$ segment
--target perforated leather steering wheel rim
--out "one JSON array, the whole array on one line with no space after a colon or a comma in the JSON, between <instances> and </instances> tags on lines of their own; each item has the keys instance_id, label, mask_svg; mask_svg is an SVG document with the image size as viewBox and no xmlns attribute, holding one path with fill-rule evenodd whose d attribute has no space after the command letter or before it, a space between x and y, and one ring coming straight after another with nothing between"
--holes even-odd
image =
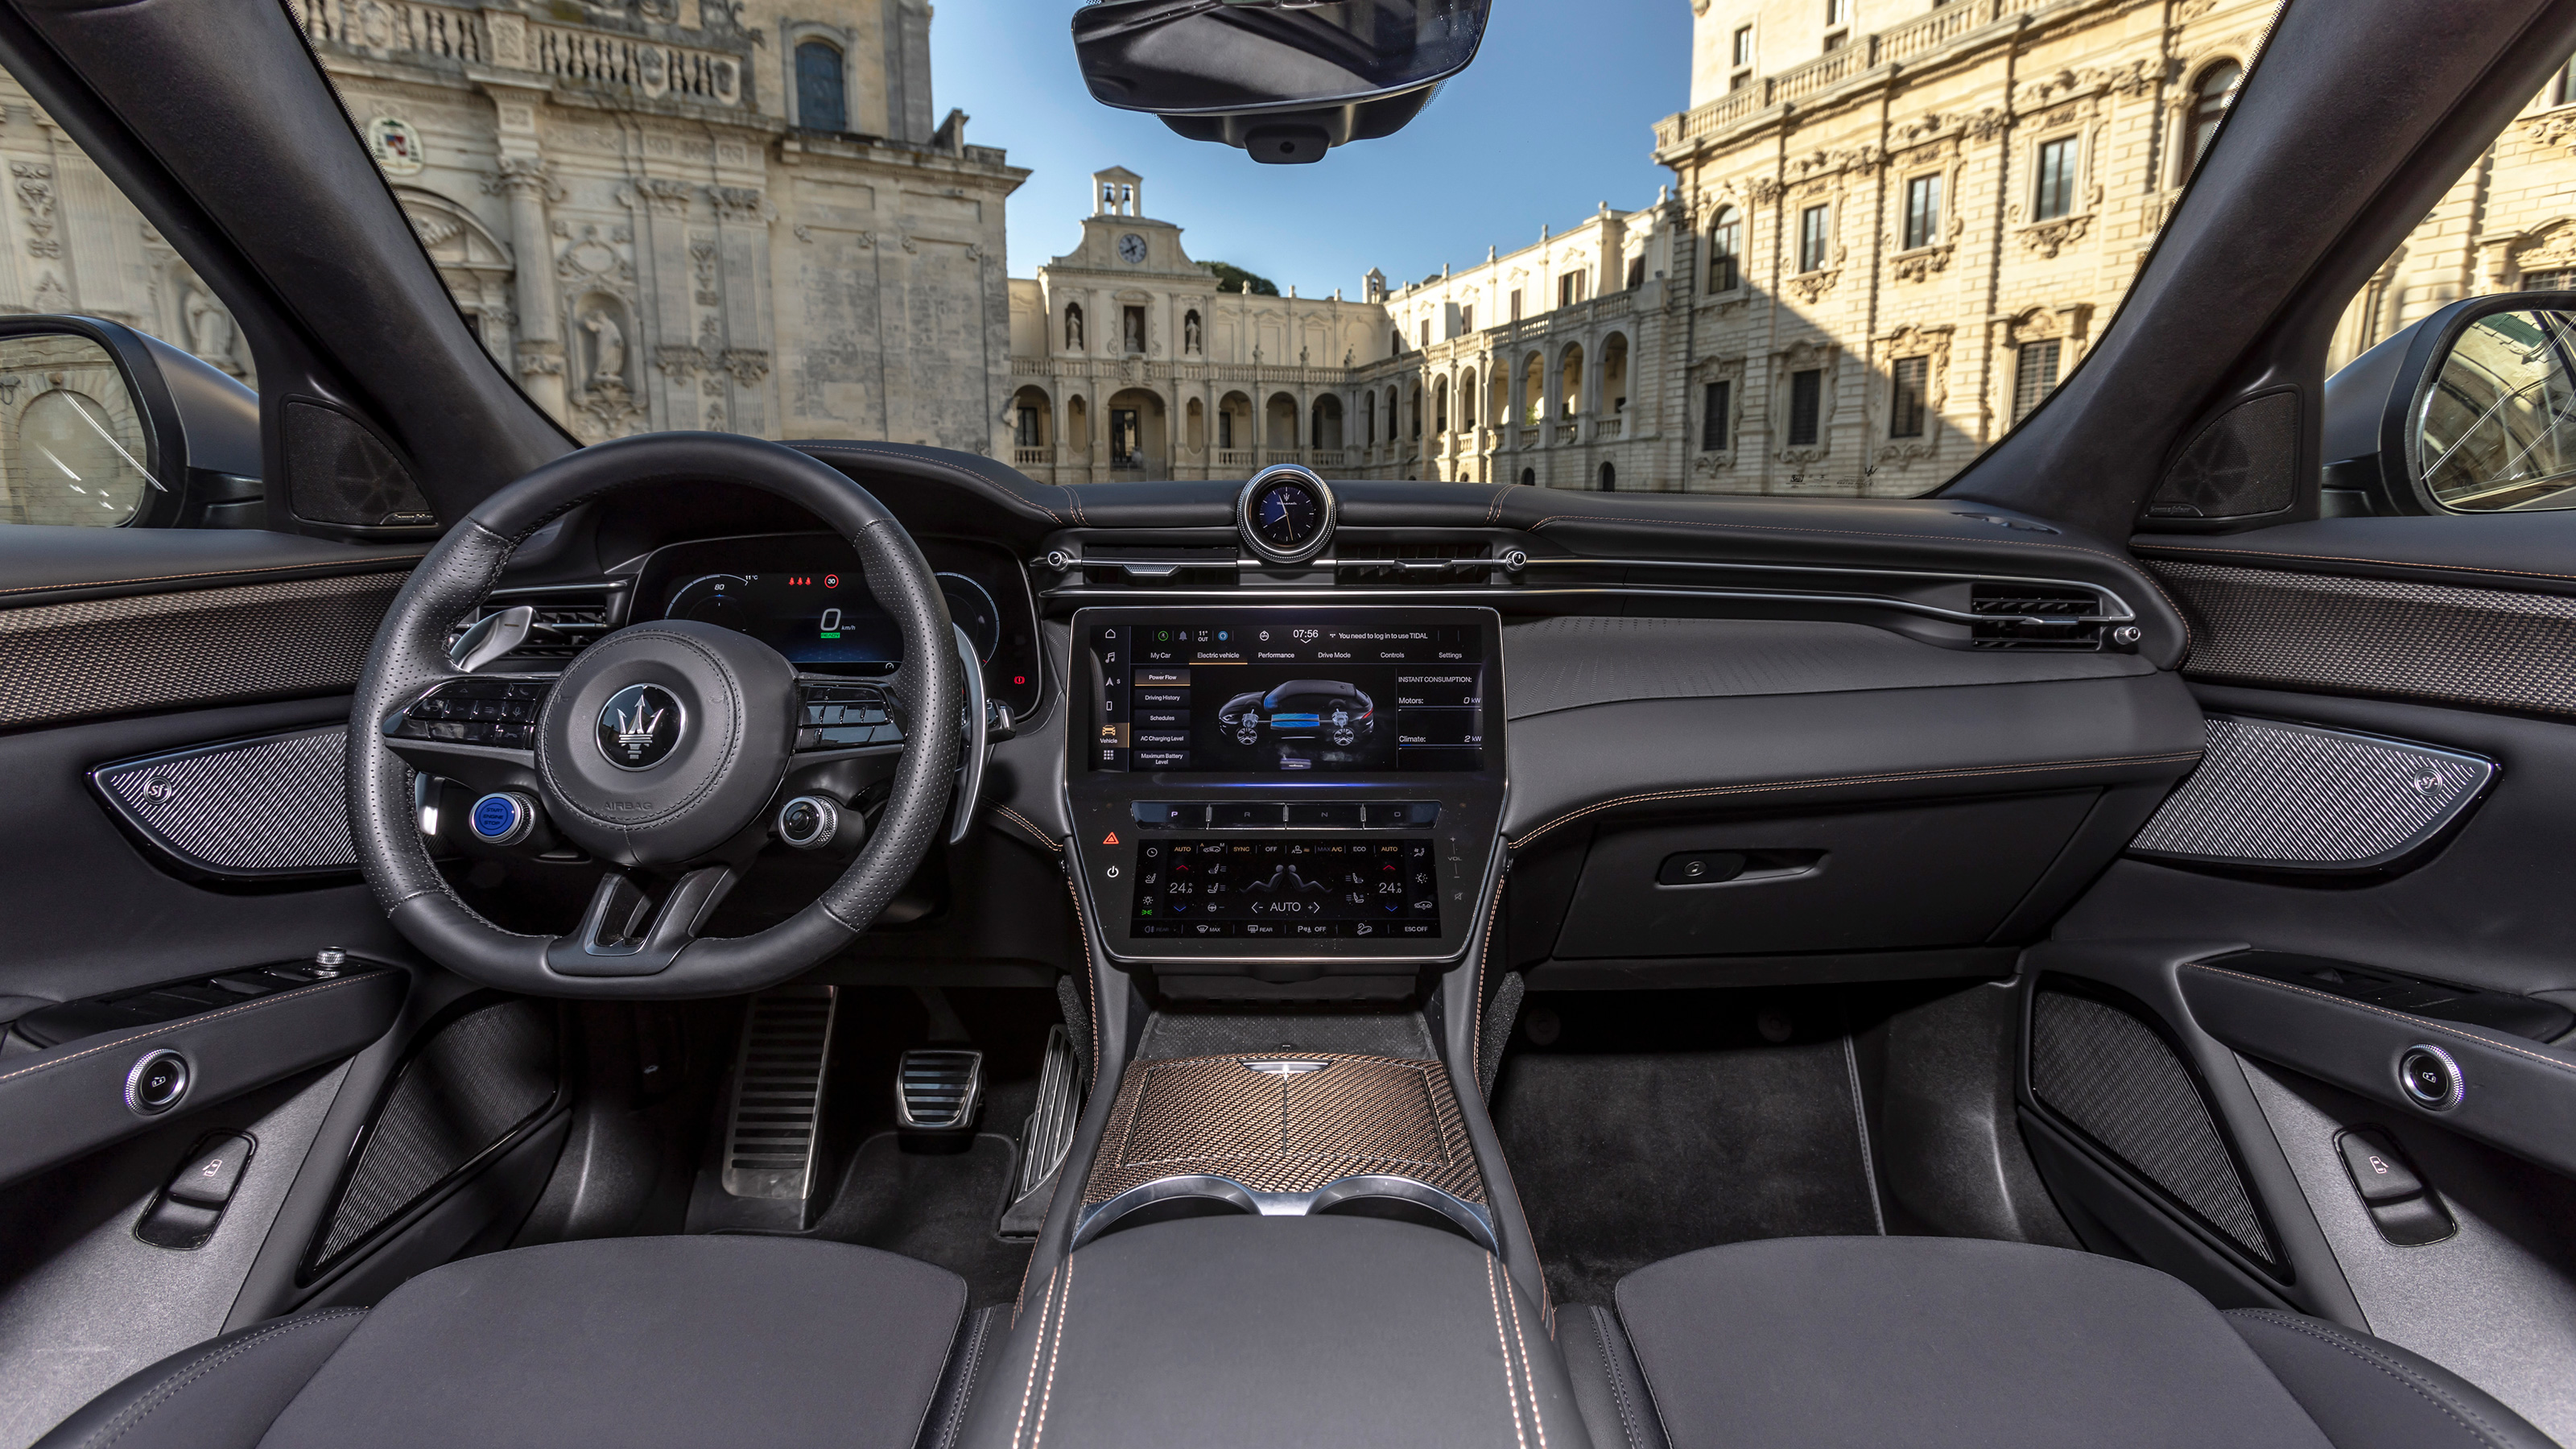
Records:
<instances>
[{"instance_id":1,"label":"perforated leather steering wheel rim","mask_svg":"<svg viewBox=\"0 0 2576 1449\"><path fill-rule=\"evenodd\" d=\"M682 432L642 435L586 447L547 464L493 494L447 532L414 571L385 614L358 684L351 719L348 766L353 836L363 873L397 931L436 962L483 985L541 996L668 999L754 992L807 971L864 932L942 834L957 757L962 670L944 597L917 544L894 516L856 481L805 453L733 433ZM695 918L677 920L677 947L658 968L574 975L555 968L570 937L513 933L482 917L453 891L432 861L414 821L406 779L410 766L388 745L384 723L439 683L465 677L447 661L447 631L490 593L514 551L539 529L577 506L623 488L694 481L754 487L800 505L853 545L870 592L895 622L905 651L897 685L922 725L911 732L881 816L853 863L818 899L785 921L748 937L697 937ZM664 910L690 916L691 904L674 899Z\"/></svg>"}]
</instances>

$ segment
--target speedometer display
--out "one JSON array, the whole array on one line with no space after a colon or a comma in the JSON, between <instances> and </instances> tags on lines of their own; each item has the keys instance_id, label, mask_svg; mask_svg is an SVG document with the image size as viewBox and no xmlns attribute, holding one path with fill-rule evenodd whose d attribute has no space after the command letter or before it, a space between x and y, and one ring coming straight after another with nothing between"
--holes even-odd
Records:
<instances>
[{"instance_id":1,"label":"speedometer display","mask_svg":"<svg viewBox=\"0 0 2576 1449\"><path fill-rule=\"evenodd\" d=\"M792 663L803 665L857 664L890 665L901 660L901 636L854 571L788 570L708 575L689 580L675 590L662 616L717 624L765 641Z\"/></svg>"}]
</instances>

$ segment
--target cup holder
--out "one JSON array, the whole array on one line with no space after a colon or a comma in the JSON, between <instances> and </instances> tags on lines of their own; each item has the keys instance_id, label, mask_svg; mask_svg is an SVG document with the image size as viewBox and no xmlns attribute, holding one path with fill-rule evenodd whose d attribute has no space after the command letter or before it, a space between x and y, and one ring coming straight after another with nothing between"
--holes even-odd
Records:
<instances>
[{"instance_id":1,"label":"cup holder","mask_svg":"<svg viewBox=\"0 0 2576 1449\"><path fill-rule=\"evenodd\" d=\"M1082 1210L1071 1245L1076 1249L1113 1232L1177 1219L1235 1214L1267 1216L1350 1215L1406 1222L1454 1233L1490 1251L1500 1251L1487 1212L1429 1184L1394 1175L1364 1174L1340 1178L1309 1193L1255 1193L1230 1178L1208 1174L1183 1174L1146 1183Z\"/></svg>"}]
</instances>

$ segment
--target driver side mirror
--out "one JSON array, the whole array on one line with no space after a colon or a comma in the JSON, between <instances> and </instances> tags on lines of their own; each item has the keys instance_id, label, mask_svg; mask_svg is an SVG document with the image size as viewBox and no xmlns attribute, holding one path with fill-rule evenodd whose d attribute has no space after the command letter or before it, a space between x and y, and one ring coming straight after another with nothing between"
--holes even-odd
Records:
<instances>
[{"instance_id":1,"label":"driver side mirror","mask_svg":"<svg viewBox=\"0 0 2576 1449\"><path fill-rule=\"evenodd\" d=\"M1420 112L1442 82L1466 68L1482 42L1491 0L1105 0L1078 8L1071 23L1075 49L1090 94L1104 105L1156 114L1183 137L1241 147L1256 161L1283 165L1318 161L1331 146L1393 134Z\"/></svg>"},{"instance_id":2,"label":"driver side mirror","mask_svg":"<svg viewBox=\"0 0 2576 1449\"><path fill-rule=\"evenodd\" d=\"M2454 303L2380 343L2330 378L2325 390L2326 513L2408 514L2522 512L2576 508L2576 291L2495 294Z\"/></svg>"},{"instance_id":3,"label":"driver side mirror","mask_svg":"<svg viewBox=\"0 0 2576 1449\"><path fill-rule=\"evenodd\" d=\"M0 523L116 527L262 527L265 517L258 394L207 363L122 324L86 317L37 315L0 318Z\"/></svg>"}]
</instances>

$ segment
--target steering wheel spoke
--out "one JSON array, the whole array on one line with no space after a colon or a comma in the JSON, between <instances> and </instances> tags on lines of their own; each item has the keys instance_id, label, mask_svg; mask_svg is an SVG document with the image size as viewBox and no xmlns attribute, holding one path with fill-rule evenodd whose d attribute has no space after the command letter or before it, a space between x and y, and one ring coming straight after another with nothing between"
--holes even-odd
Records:
<instances>
[{"instance_id":1,"label":"steering wheel spoke","mask_svg":"<svg viewBox=\"0 0 2576 1449\"><path fill-rule=\"evenodd\" d=\"M728 865L712 865L687 872L674 883L658 905L632 875L614 869L604 873L575 931L552 942L547 951L549 968L565 976L644 976L663 972L695 940L706 919L736 884L739 874Z\"/></svg>"},{"instance_id":2,"label":"steering wheel spoke","mask_svg":"<svg viewBox=\"0 0 2576 1449\"><path fill-rule=\"evenodd\" d=\"M552 676L478 676L455 674L418 693L408 704L387 716L382 726L388 746L415 770L459 781L478 794L497 789L526 789L534 782L536 722L556 681Z\"/></svg>"}]
</instances>

